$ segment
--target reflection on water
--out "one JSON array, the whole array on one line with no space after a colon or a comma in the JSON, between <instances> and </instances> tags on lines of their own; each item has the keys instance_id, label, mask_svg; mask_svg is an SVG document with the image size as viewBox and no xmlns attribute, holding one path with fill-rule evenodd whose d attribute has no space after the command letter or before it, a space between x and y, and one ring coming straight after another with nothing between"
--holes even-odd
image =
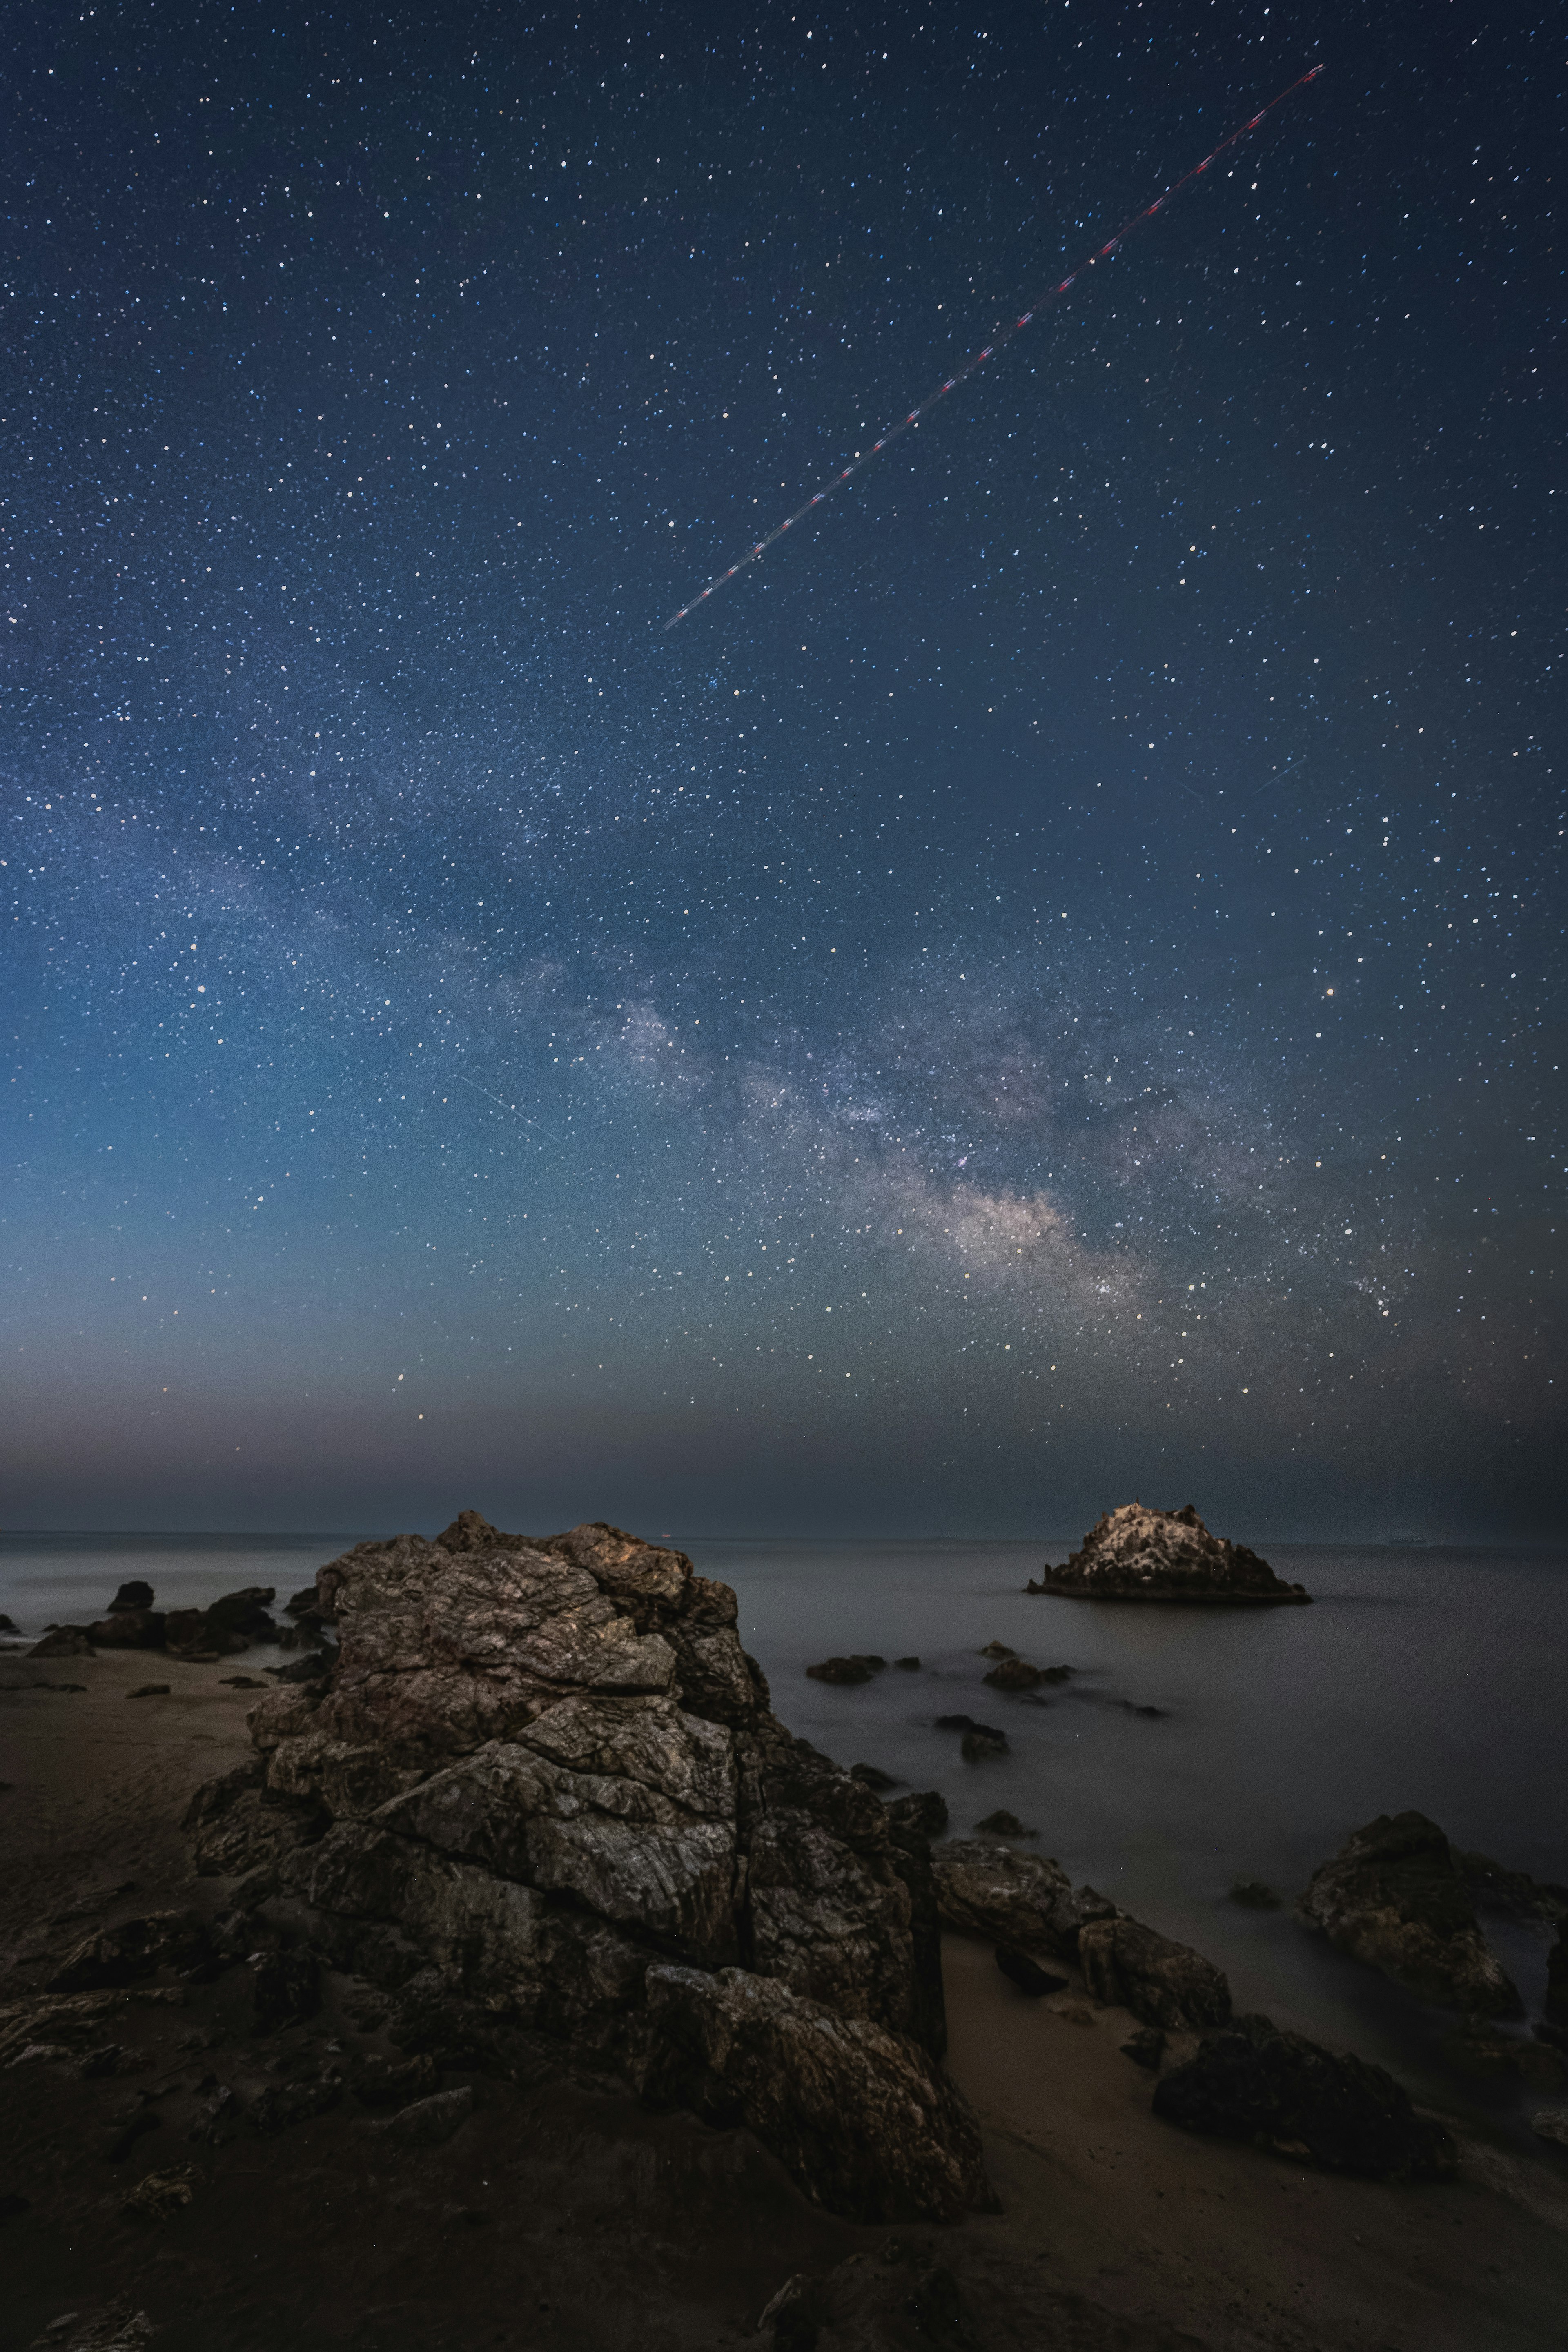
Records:
<instances>
[{"instance_id":1,"label":"reflection on water","mask_svg":"<svg viewBox=\"0 0 1568 2352\"><path fill-rule=\"evenodd\" d=\"M1202 1948L1229 1972L1238 2005L1359 2049L1454 2099L1460 2090L1435 2055L1441 2020L1297 1924L1289 1903L1349 1831L1381 1812L1415 1807L1440 1823L1456 1843L1543 1878L1568 1880L1568 1714L1560 1698L1568 1627L1568 1559L1496 1550L1273 1548L1273 1565L1316 1595L1312 1608L1217 1611L1089 1603L1022 1592L1026 1579L1071 1543L688 1541L700 1570L736 1586L744 1642L767 1672L779 1716L841 1763L872 1762L912 1787L941 1790L958 1834L1000 1805L1040 1829L1040 1849L1150 1923ZM91 1537L0 1536L0 1604L26 1630L100 1613L122 1578L144 1576L164 1606L203 1602L245 1583L276 1584L280 1600L355 1537ZM1070 1664L1072 1682L1015 1698L985 1688L979 1649L997 1638L1038 1664ZM805 1678L814 1659L847 1651L921 1656L919 1675L890 1669L863 1687L836 1688ZM969 1767L933 1717L962 1711L1006 1728L1011 1755ZM1499 1953L1532 2004L1544 1979L1545 1931L1516 1925L1492 1933ZM1279 1912L1247 1911L1227 1897L1237 1878L1263 1879L1288 1899ZM1466 2095L1492 2110L1527 2108L1529 2097L1479 2085Z\"/></svg>"}]
</instances>

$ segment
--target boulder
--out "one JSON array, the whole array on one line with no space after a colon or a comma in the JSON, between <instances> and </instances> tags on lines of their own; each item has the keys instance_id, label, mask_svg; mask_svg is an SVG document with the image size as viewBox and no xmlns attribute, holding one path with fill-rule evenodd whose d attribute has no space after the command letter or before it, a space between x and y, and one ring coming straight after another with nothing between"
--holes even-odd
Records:
<instances>
[{"instance_id":1,"label":"boulder","mask_svg":"<svg viewBox=\"0 0 1568 2352\"><path fill-rule=\"evenodd\" d=\"M917 1672L921 1670L921 1661L918 1655L910 1655L896 1659L893 1663L897 1669L909 1672Z\"/></svg>"},{"instance_id":2,"label":"boulder","mask_svg":"<svg viewBox=\"0 0 1568 2352\"><path fill-rule=\"evenodd\" d=\"M70 1626L58 1626L48 1630L40 1640L33 1644L27 1654L36 1658L89 1655L96 1654L89 1629Z\"/></svg>"},{"instance_id":3,"label":"boulder","mask_svg":"<svg viewBox=\"0 0 1568 2352\"><path fill-rule=\"evenodd\" d=\"M121 1583L108 1607L110 1614L124 1612L142 1613L152 1612L154 1604L154 1589L144 1580L132 1580Z\"/></svg>"},{"instance_id":4,"label":"boulder","mask_svg":"<svg viewBox=\"0 0 1568 2352\"><path fill-rule=\"evenodd\" d=\"M0 1611L0 1636L19 1636L21 1630L7 1613ZM900 1664L906 1663L900 1660Z\"/></svg>"},{"instance_id":5,"label":"boulder","mask_svg":"<svg viewBox=\"0 0 1568 2352\"><path fill-rule=\"evenodd\" d=\"M949 2214L984 2192L973 2120L936 2064L945 2042L937 1899L928 1843L917 1826L777 1722L761 1673L740 1646L733 1592L694 1573L688 1558L598 1522L544 1538L503 1534L466 1512L441 1537L363 1543L318 1572L314 1608L338 1636L320 1678L273 1689L249 1714L257 1762L198 1792L186 1817L201 1868L249 1867L241 1899L292 1948L370 1979L394 2004L394 2039L427 2052L473 2051L492 2064L542 2033L629 2077L651 2100L747 2123L819 2201L847 2212L879 2210L870 2178L885 2173L889 2210Z\"/></svg>"},{"instance_id":6,"label":"boulder","mask_svg":"<svg viewBox=\"0 0 1568 2352\"><path fill-rule=\"evenodd\" d=\"M833 1685L850 1686L869 1682L885 1662L868 1655L832 1656L805 1669L808 1678Z\"/></svg>"},{"instance_id":7,"label":"boulder","mask_svg":"<svg viewBox=\"0 0 1568 2352\"><path fill-rule=\"evenodd\" d=\"M1090 1998L1103 2005L1126 2007L1145 2025L1173 2032L1197 2031L1227 2023L1231 2014L1231 1995L1226 1976L1198 1953L1124 1916L1085 1922L1078 1938L1078 1957Z\"/></svg>"},{"instance_id":8,"label":"boulder","mask_svg":"<svg viewBox=\"0 0 1568 2352\"><path fill-rule=\"evenodd\" d=\"M1076 1958L1083 1928L1095 1920L1119 1918L1116 1906L1087 1886L1075 1891L1058 1863L989 1841L956 1840L931 1849L941 1923L944 1928L975 1936L1015 1951Z\"/></svg>"},{"instance_id":9,"label":"boulder","mask_svg":"<svg viewBox=\"0 0 1568 2352\"><path fill-rule=\"evenodd\" d=\"M1380 1817L1349 1837L1335 1857L1316 1872L1298 1906L1303 1918L1322 1930L1338 1948L1394 1978L1422 2000L1481 2016L1521 2016L1524 2011L1517 1990L1484 1942L1464 1873L1442 1830L1416 1811Z\"/></svg>"},{"instance_id":10,"label":"boulder","mask_svg":"<svg viewBox=\"0 0 1568 2352\"><path fill-rule=\"evenodd\" d=\"M1003 1660L983 1677L986 1685L1005 1691L1036 1689L1046 1678L1044 1671L1014 1655Z\"/></svg>"},{"instance_id":11,"label":"boulder","mask_svg":"<svg viewBox=\"0 0 1568 2352\"><path fill-rule=\"evenodd\" d=\"M1135 1502L1108 1512L1085 1537L1082 1547L1061 1567L1047 1566L1039 1581L1030 1580L1026 1591L1090 1599L1247 1605L1308 1602L1311 1598L1300 1584L1284 1581L1252 1550L1210 1533L1191 1504L1177 1511L1161 1511Z\"/></svg>"},{"instance_id":12,"label":"boulder","mask_svg":"<svg viewBox=\"0 0 1568 2352\"><path fill-rule=\"evenodd\" d=\"M276 1588L253 1587L223 1596L205 1608L167 1612L164 1618L164 1642L171 1654L186 1657L225 1656L249 1648L254 1643L276 1641L279 1629L268 1611Z\"/></svg>"},{"instance_id":13,"label":"boulder","mask_svg":"<svg viewBox=\"0 0 1568 2352\"><path fill-rule=\"evenodd\" d=\"M147 1608L115 1607L110 1614L89 1628L89 1637L95 1645L114 1648L158 1648L163 1645L166 1621L164 1613Z\"/></svg>"},{"instance_id":14,"label":"boulder","mask_svg":"<svg viewBox=\"0 0 1568 2352\"><path fill-rule=\"evenodd\" d=\"M1451 2174L1458 2160L1454 2143L1440 2123L1416 2115L1404 2087L1384 2070L1348 2054L1336 2054L1255 2014L1205 2036L1193 2058L1163 2074L1153 2093L1153 2112L1189 2131L1248 2142L1274 2153L1330 2169L1373 2178L1433 2179Z\"/></svg>"},{"instance_id":15,"label":"boulder","mask_svg":"<svg viewBox=\"0 0 1568 2352\"><path fill-rule=\"evenodd\" d=\"M965 1762L975 1763L1008 1754L1011 1747L1005 1733L980 1725L963 1732L961 1741L961 1755Z\"/></svg>"}]
</instances>

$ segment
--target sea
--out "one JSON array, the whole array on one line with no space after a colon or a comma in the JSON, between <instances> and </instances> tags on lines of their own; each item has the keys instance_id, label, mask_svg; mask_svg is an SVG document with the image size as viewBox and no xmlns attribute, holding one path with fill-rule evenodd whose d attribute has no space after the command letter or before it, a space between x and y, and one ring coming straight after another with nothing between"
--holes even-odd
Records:
<instances>
[{"instance_id":1,"label":"sea","mask_svg":"<svg viewBox=\"0 0 1568 2352\"><path fill-rule=\"evenodd\" d=\"M1501 1548L1263 1546L1278 1573L1308 1588L1313 1606L1233 1611L1093 1603L1024 1591L1045 1561L1064 1558L1077 1537L1025 1541L784 1539L676 1535L699 1569L735 1587L743 1643L765 1671L779 1717L841 1765L871 1764L906 1789L940 1790L955 1836L1003 1808L1038 1833L1022 1846L1047 1854L1139 1918L1204 1952L1228 1973L1237 2006L1392 2067L1415 2092L1514 2132L1552 2098L1511 2080L1459 2074L1442 2044L1456 2021L1336 1951L1294 1916L1293 1899L1349 1832L1378 1814L1415 1808L1439 1823L1456 1846L1541 1878L1568 1883L1568 1553ZM279 1604L358 1535L140 1534L0 1532L0 1606L26 1635L101 1613L121 1580L144 1578L163 1607L200 1604L244 1585L274 1585ZM1538 2018L1552 1932L1542 1925L1487 1919L1489 1939ZM1005 1696L984 1685L992 1641L1072 1676L1034 1694ZM970 1765L934 1718L956 1712L1005 1730L1009 1754ZM868 1684L845 1688L808 1678L813 1662L854 1653L889 1660ZM1262 1882L1281 1898L1275 1909L1246 1908L1229 1892L1237 1881Z\"/></svg>"}]
</instances>

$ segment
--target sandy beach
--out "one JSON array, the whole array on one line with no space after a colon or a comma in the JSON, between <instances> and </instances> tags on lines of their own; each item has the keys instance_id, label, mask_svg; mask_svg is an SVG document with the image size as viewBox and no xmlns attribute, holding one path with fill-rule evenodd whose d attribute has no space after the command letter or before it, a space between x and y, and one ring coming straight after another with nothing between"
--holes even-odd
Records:
<instances>
[{"instance_id":1,"label":"sandy beach","mask_svg":"<svg viewBox=\"0 0 1568 2352\"><path fill-rule=\"evenodd\" d=\"M167 2352L268 2352L282 2341L426 2352L448 2346L677 2347L738 2344L792 2273L937 2262L956 2280L967 2318L948 2327L907 2313L887 2341L1013 2346L1212 2346L1218 2352L1442 2352L1568 2343L1568 2159L1522 2156L1464 2129L1458 2179L1438 2186L1388 2186L1337 2178L1172 2130L1150 2113L1151 2079L1121 2053L1134 2020L1087 2003L1079 1987L1035 2003L1002 1978L988 1948L950 1937L944 1957L953 2076L978 2110L1002 2210L941 2231L857 2228L816 2211L749 2136L657 2115L562 2066L521 2085L472 2077L473 2116L444 2147L405 2147L352 2097L269 2138L225 2119L283 2081L300 2048L387 2051L367 1987L331 1978L321 2016L261 2041L250 2031L248 1970L182 1985L170 1973L50 2012L39 1996L75 1944L102 1925L166 1908L223 1909L227 1882L191 1877L178 1823L192 1790L247 1751L246 1658L197 1665L142 1652L42 1660L0 1655L0 2063L5 2130L0 2165L6 2303L0 2352L30 2346L58 2315L121 2301L149 2315ZM139 2182L175 2175L163 2217L125 2206ZM168 1696L130 1696L148 1681L170 1684ZM826 2352L859 2339L826 2326Z\"/></svg>"}]
</instances>

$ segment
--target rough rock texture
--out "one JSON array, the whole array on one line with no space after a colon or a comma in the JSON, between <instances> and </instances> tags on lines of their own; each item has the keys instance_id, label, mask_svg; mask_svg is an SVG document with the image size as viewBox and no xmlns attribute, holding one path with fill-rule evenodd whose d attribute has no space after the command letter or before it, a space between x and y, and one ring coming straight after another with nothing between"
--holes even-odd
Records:
<instances>
[{"instance_id":1,"label":"rough rock texture","mask_svg":"<svg viewBox=\"0 0 1568 2352\"><path fill-rule=\"evenodd\" d=\"M1250 1605L1307 1602L1311 1598L1300 1585L1281 1580L1259 1556L1208 1531L1192 1505L1167 1513L1134 1502L1102 1516L1063 1567L1046 1567L1041 1580L1028 1582L1027 1591L1094 1599Z\"/></svg>"},{"instance_id":2,"label":"rough rock texture","mask_svg":"<svg viewBox=\"0 0 1568 2352\"><path fill-rule=\"evenodd\" d=\"M94 1644L88 1630L80 1627L62 1626L51 1629L39 1641L33 1644L27 1655L37 1658L74 1655L89 1655L94 1654Z\"/></svg>"},{"instance_id":3,"label":"rough rock texture","mask_svg":"<svg viewBox=\"0 0 1568 2352\"><path fill-rule=\"evenodd\" d=\"M163 1645L165 1615L153 1609L115 1606L107 1617L88 1628L89 1639L94 1645L115 1648L156 1648Z\"/></svg>"},{"instance_id":4,"label":"rough rock texture","mask_svg":"<svg viewBox=\"0 0 1568 2352\"><path fill-rule=\"evenodd\" d=\"M1056 1860L1016 1852L1005 1844L976 1840L955 1840L931 1849L942 1925L1024 1954L1078 1955L1081 1932L1092 1921L1119 1919L1117 1907L1087 1885L1076 1891Z\"/></svg>"},{"instance_id":5,"label":"rough rock texture","mask_svg":"<svg viewBox=\"0 0 1568 2352\"><path fill-rule=\"evenodd\" d=\"M895 1828L910 1832L929 1842L942 1836L948 1827L949 1813L945 1800L935 1790L914 1793L889 1801L886 1809Z\"/></svg>"},{"instance_id":6,"label":"rough rock texture","mask_svg":"<svg viewBox=\"0 0 1568 2352\"><path fill-rule=\"evenodd\" d=\"M1458 2160L1454 2143L1439 2123L1416 2115L1404 2088L1386 2071L1349 2055L1338 2055L1255 2014L1205 2037L1193 2058L1163 2074L1153 2094L1153 2110L1163 2118L1188 2130L1250 2142L1269 2151L1331 2169L1374 2178L1437 2178L1452 2172Z\"/></svg>"},{"instance_id":7,"label":"rough rock texture","mask_svg":"<svg viewBox=\"0 0 1568 2352\"><path fill-rule=\"evenodd\" d=\"M183 1910L158 1913L120 1923L89 1937L74 1949L46 1987L49 1995L73 1994L127 1985L167 1964L192 1964L204 1954L207 1942L206 1925L198 1912Z\"/></svg>"},{"instance_id":8,"label":"rough rock texture","mask_svg":"<svg viewBox=\"0 0 1568 2352\"><path fill-rule=\"evenodd\" d=\"M1463 1871L1441 1829L1416 1811L1381 1817L1350 1836L1336 1856L1315 1874L1299 1906L1301 1916L1323 1930L1338 1947L1394 1978L1426 2000L1484 2016L1519 2016L1524 2013L1519 1993L1484 1942Z\"/></svg>"},{"instance_id":9,"label":"rough rock texture","mask_svg":"<svg viewBox=\"0 0 1568 2352\"><path fill-rule=\"evenodd\" d=\"M1512 1871L1479 1853L1456 1852L1455 1860L1464 1875L1478 1911L1507 1917L1532 1919L1552 1926L1568 1911L1568 1885L1534 1879L1526 1873Z\"/></svg>"},{"instance_id":10,"label":"rough rock texture","mask_svg":"<svg viewBox=\"0 0 1568 2352\"><path fill-rule=\"evenodd\" d=\"M985 2194L973 2122L934 2063L945 2042L936 1898L926 1840L773 1717L762 1675L740 1646L731 1590L695 1575L688 1559L598 1523L544 1539L503 1535L468 1511L439 1538L362 1544L317 1575L315 1612L340 1637L325 1678L273 1691L248 1718L263 1766L229 1773L197 1795L189 1817L200 1868L249 1869L277 1925L336 1967L355 1969L397 1998L414 2045L424 2017L447 2039L541 2032L568 2040L626 2074L650 2100L748 2123L820 2201L854 2214L952 2213Z\"/></svg>"},{"instance_id":11,"label":"rough rock texture","mask_svg":"<svg viewBox=\"0 0 1568 2352\"><path fill-rule=\"evenodd\" d=\"M1101 2003L1126 2007L1145 2025L1173 2032L1224 2026L1231 2017L1231 1993L1225 1975L1198 1953L1126 1916L1088 1921L1078 1936L1078 1957L1090 1998Z\"/></svg>"}]
</instances>

